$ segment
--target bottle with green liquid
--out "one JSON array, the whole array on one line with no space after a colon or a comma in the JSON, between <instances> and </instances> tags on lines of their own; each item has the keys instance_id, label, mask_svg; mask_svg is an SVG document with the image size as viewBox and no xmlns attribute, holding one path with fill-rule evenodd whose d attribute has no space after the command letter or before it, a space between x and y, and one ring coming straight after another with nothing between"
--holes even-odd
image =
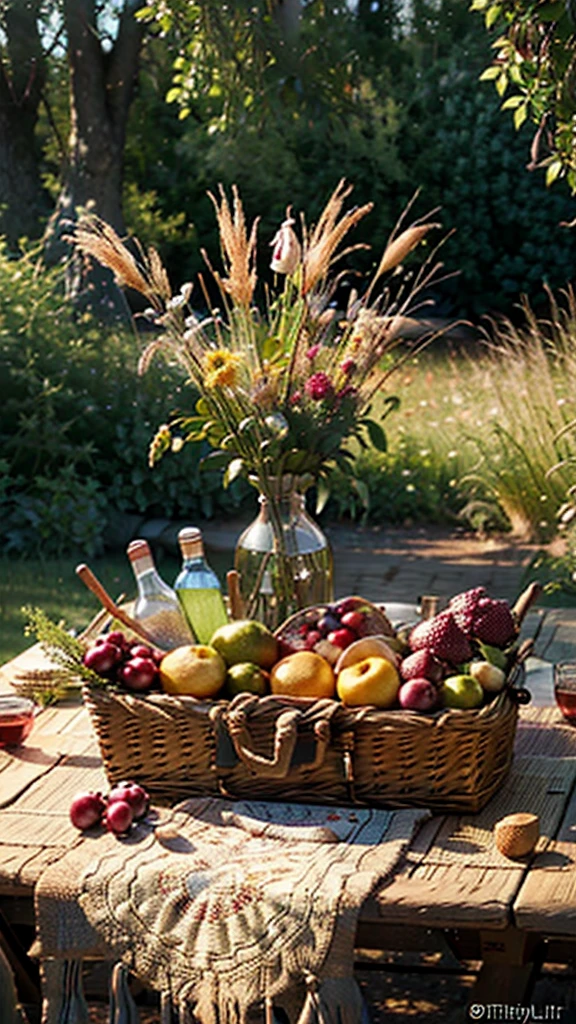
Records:
<instances>
[{"instance_id":1,"label":"bottle with green liquid","mask_svg":"<svg viewBox=\"0 0 576 1024\"><path fill-rule=\"evenodd\" d=\"M228 618L218 578L205 559L201 530L194 527L186 527L179 532L178 538L183 560L182 568L175 581L174 588L187 620L199 643L207 645L216 629L228 622Z\"/></svg>"}]
</instances>

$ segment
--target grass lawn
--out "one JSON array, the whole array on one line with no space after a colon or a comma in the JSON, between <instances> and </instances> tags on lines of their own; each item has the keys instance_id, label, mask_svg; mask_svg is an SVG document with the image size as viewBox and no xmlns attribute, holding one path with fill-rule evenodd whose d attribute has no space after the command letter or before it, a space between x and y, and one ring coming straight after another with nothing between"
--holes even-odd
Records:
<instances>
[{"instance_id":1,"label":"grass lawn","mask_svg":"<svg viewBox=\"0 0 576 1024\"><path fill-rule=\"evenodd\" d=\"M53 620L62 620L71 628L80 629L87 624L100 609L99 602L75 575L78 557L48 561L0 558L0 665L33 643L33 639L24 635L25 618L21 610L24 605L40 606ZM90 567L114 599L123 594L131 600L136 594L135 582L128 560L123 553L90 561ZM171 585L179 569L178 560L166 557L158 567L164 579Z\"/></svg>"}]
</instances>

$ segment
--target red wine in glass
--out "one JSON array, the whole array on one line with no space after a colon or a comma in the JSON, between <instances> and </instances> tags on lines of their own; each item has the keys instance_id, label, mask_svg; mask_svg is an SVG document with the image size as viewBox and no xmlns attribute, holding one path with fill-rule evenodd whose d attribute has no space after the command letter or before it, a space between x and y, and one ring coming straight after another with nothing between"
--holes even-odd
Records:
<instances>
[{"instance_id":1,"label":"red wine in glass","mask_svg":"<svg viewBox=\"0 0 576 1024\"><path fill-rule=\"evenodd\" d=\"M564 718L572 724L576 725L576 664L563 663L556 666L554 672L554 690L556 703Z\"/></svg>"},{"instance_id":2,"label":"red wine in glass","mask_svg":"<svg viewBox=\"0 0 576 1024\"><path fill-rule=\"evenodd\" d=\"M1 696L0 701L0 747L15 746L21 744L31 731L34 715L34 706L33 701L23 698L8 696Z\"/></svg>"}]
</instances>

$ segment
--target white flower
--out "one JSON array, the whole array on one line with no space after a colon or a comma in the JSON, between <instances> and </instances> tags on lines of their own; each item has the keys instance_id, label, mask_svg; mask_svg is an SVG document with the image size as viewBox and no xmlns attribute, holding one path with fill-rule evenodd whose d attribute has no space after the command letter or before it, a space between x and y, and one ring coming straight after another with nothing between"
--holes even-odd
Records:
<instances>
[{"instance_id":1,"label":"white flower","mask_svg":"<svg viewBox=\"0 0 576 1024\"><path fill-rule=\"evenodd\" d=\"M273 252L270 267L275 272L289 275L294 273L301 259L301 245L293 229L294 220L291 216L291 207L286 210L286 218L272 241Z\"/></svg>"}]
</instances>

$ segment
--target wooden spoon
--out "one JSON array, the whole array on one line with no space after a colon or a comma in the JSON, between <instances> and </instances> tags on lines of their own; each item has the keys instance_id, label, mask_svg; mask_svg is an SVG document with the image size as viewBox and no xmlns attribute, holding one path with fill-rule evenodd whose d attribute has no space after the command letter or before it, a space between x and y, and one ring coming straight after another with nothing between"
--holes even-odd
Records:
<instances>
[{"instance_id":1,"label":"wooden spoon","mask_svg":"<svg viewBox=\"0 0 576 1024\"><path fill-rule=\"evenodd\" d=\"M86 564L82 563L76 567L76 573L85 585L98 599L102 605L111 615L148 644L161 651L155 640L139 622L134 619L125 611L114 602L103 586Z\"/></svg>"}]
</instances>

